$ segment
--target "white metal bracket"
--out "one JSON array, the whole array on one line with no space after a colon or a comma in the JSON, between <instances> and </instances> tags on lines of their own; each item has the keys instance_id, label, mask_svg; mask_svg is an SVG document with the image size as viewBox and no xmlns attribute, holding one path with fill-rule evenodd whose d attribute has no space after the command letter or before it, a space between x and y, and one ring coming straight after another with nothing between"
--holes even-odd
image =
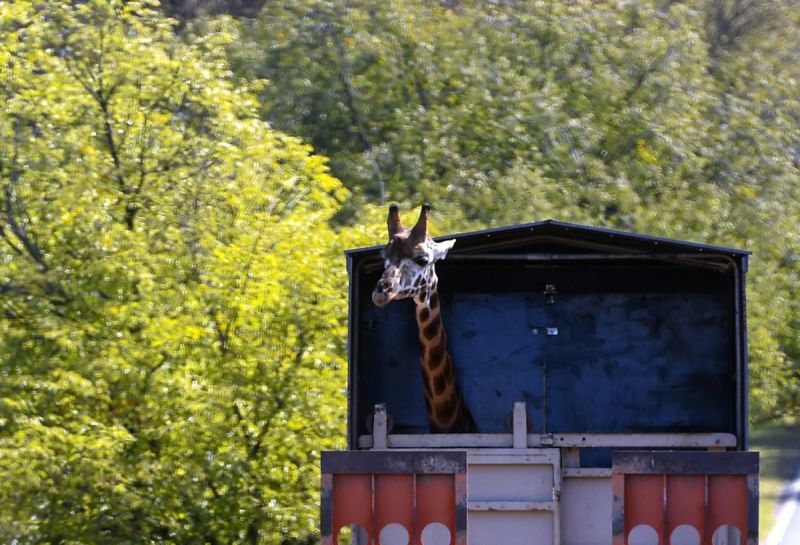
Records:
<instances>
[{"instance_id":1,"label":"white metal bracket","mask_svg":"<svg viewBox=\"0 0 800 545\"><path fill-rule=\"evenodd\" d=\"M375 404L373 420L373 449L382 450L388 448L388 430L386 404Z\"/></svg>"},{"instance_id":2,"label":"white metal bracket","mask_svg":"<svg viewBox=\"0 0 800 545\"><path fill-rule=\"evenodd\" d=\"M514 449L523 449L527 448L527 411L525 402L515 402L513 406L513 429L512 427L513 439L512 444Z\"/></svg>"}]
</instances>

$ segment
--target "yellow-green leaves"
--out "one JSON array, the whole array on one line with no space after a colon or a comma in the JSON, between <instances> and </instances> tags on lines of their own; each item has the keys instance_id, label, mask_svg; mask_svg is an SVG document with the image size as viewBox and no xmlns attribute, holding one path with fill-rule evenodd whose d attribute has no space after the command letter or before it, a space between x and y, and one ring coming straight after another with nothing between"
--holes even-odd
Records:
<instances>
[{"instance_id":1,"label":"yellow-green leaves","mask_svg":"<svg viewBox=\"0 0 800 545\"><path fill-rule=\"evenodd\" d=\"M0 8L0 86L5 97L0 122L0 412L0 541L23 543L50 541L90 544L187 543L279 542L315 532L318 452L343 441L345 305L342 239L328 225L347 193L320 158L298 140L275 131L256 116L256 102L245 86L233 85L225 50L235 36L235 23L224 19L210 26L203 38L180 39L154 3L91 0L84 2L13 2Z\"/></svg>"},{"instance_id":2,"label":"yellow-green leaves","mask_svg":"<svg viewBox=\"0 0 800 545\"><path fill-rule=\"evenodd\" d=\"M796 288L800 275L800 184L800 109L799 16L794 2L701 2L696 0L617 2L575 1L461 2L300 0L290 3L269 1L241 47L245 68L271 81L260 94L269 119L278 127L303 136L331 158L331 169L364 202L378 202L382 186L387 201L432 202L454 231L556 218L754 250L750 312L755 334L752 338L752 417L765 420L786 413L798 417L800 383L800 297Z\"/></svg>"}]
</instances>

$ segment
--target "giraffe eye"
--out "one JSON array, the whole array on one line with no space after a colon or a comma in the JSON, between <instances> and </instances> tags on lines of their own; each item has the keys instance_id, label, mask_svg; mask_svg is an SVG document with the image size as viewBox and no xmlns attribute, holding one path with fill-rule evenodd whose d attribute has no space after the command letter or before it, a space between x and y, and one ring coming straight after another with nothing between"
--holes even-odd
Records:
<instances>
[{"instance_id":1,"label":"giraffe eye","mask_svg":"<svg viewBox=\"0 0 800 545\"><path fill-rule=\"evenodd\" d=\"M425 255L421 255L414 258L415 263L416 263L421 266L426 266L429 262L429 258Z\"/></svg>"}]
</instances>

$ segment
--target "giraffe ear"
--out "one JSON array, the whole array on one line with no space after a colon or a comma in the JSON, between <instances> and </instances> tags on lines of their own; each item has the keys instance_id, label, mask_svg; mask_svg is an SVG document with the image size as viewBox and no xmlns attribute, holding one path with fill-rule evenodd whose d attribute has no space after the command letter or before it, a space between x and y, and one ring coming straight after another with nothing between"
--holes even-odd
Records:
<instances>
[{"instance_id":1,"label":"giraffe ear","mask_svg":"<svg viewBox=\"0 0 800 545\"><path fill-rule=\"evenodd\" d=\"M398 206L393 204L389 208L387 220L387 225L389 238L390 242L394 236L399 233L403 232L405 229L403 225L399 214L399 210Z\"/></svg>"},{"instance_id":2,"label":"giraffe ear","mask_svg":"<svg viewBox=\"0 0 800 545\"><path fill-rule=\"evenodd\" d=\"M419 243L424 241L427 239L428 223L428 218L430 214L431 206L427 203L422 206L419 218L416 224L411 231L411 240L415 243Z\"/></svg>"},{"instance_id":3,"label":"giraffe ear","mask_svg":"<svg viewBox=\"0 0 800 545\"><path fill-rule=\"evenodd\" d=\"M431 246L433 250L434 260L435 261L441 260L445 258L449 250L455 245L456 239L450 239L445 241L439 242L435 242L431 241Z\"/></svg>"}]
</instances>

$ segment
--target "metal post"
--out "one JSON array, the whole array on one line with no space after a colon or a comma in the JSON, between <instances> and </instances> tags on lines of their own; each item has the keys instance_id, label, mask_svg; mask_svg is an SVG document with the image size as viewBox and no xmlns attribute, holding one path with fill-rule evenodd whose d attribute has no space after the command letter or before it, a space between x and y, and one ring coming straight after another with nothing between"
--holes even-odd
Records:
<instances>
[{"instance_id":1,"label":"metal post","mask_svg":"<svg viewBox=\"0 0 800 545\"><path fill-rule=\"evenodd\" d=\"M388 448L387 429L387 421L386 404L376 404L374 409L373 424L373 450L382 450Z\"/></svg>"},{"instance_id":2,"label":"metal post","mask_svg":"<svg viewBox=\"0 0 800 545\"><path fill-rule=\"evenodd\" d=\"M513 449L522 449L527 448L527 411L525 402L515 402L513 406Z\"/></svg>"}]
</instances>

